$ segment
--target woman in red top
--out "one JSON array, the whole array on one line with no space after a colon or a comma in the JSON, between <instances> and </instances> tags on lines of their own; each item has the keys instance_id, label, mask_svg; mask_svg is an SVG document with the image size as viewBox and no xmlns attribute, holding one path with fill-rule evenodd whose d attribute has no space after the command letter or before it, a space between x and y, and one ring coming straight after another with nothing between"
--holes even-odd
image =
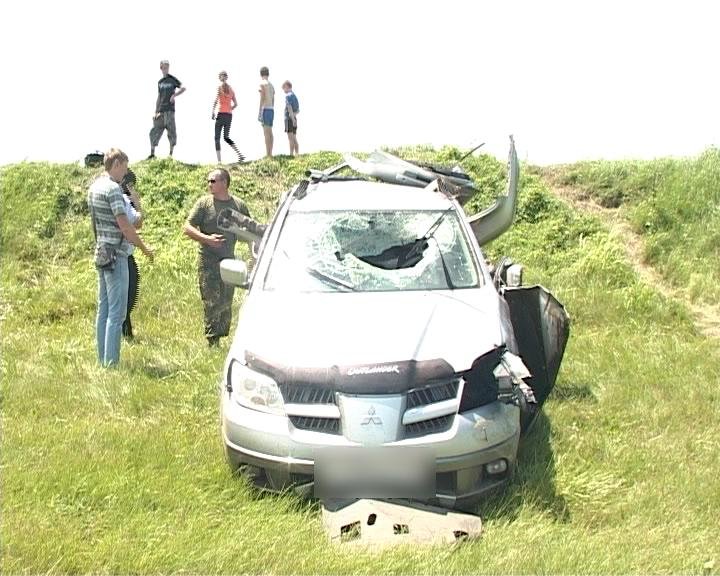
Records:
<instances>
[{"instance_id":1,"label":"woman in red top","mask_svg":"<svg viewBox=\"0 0 720 576\"><path fill-rule=\"evenodd\" d=\"M218 162L221 162L220 140L221 134L224 129L224 141L235 151L238 156L238 162L242 162L246 160L233 141L229 137L232 119L232 111L237 105L237 101L233 89L227 82L228 73L222 70L219 74L220 85L218 88L217 95L214 101L212 111L212 119L215 120L215 146ZM214 113L218 107L218 114Z\"/></svg>"}]
</instances>

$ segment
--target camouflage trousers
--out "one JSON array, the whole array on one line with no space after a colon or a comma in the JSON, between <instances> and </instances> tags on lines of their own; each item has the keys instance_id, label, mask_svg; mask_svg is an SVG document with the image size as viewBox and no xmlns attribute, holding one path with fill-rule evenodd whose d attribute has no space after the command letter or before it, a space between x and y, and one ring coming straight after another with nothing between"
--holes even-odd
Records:
<instances>
[{"instance_id":1,"label":"camouflage trousers","mask_svg":"<svg viewBox=\"0 0 720 576\"><path fill-rule=\"evenodd\" d=\"M205 336L209 339L214 338L228 336L230 328L232 315L232 303L234 292L234 286L226 284L222 281L220 273L219 262L215 261L210 263L201 261L198 268L199 287L204 309Z\"/></svg>"},{"instance_id":2,"label":"camouflage trousers","mask_svg":"<svg viewBox=\"0 0 720 576\"><path fill-rule=\"evenodd\" d=\"M170 145L174 147L177 143L177 139L175 119L175 111L166 111L168 112L163 112L153 119L153 126L150 132L150 141L153 148L157 147L164 130L167 130L167 134Z\"/></svg>"}]
</instances>

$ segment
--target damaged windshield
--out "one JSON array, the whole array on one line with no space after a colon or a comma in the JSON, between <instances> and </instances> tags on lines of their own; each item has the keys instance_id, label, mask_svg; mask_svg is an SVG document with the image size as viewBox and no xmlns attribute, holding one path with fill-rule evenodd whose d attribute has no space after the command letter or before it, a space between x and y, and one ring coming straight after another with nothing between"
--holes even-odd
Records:
<instances>
[{"instance_id":1,"label":"damaged windshield","mask_svg":"<svg viewBox=\"0 0 720 576\"><path fill-rule=\"evenodd\" d=\"M336 291L442 290L477 286L480 278L472 253L455 211L432 211L295 212L289 214L284 223L265 281L265 290Z\"/></svg>"}]
</instances>

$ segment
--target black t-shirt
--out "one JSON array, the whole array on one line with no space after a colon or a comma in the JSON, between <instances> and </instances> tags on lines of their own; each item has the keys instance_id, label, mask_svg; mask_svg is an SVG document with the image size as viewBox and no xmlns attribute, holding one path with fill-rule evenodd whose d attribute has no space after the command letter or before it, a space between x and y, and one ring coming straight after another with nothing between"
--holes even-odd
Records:
<instances>
[{"instance_id":1,"label":"black t-shirt","mask_svg":"<svg viewBox=\"0 0 720 576\"><path fill-rule=\"evenodd\" d=\"M175 111L174 101L170 100L171 96L175 93L176 89L181 87L181 81L169 74L158 81L158 97L156 107L156 112Z\"/></svg>"}]
</instances>

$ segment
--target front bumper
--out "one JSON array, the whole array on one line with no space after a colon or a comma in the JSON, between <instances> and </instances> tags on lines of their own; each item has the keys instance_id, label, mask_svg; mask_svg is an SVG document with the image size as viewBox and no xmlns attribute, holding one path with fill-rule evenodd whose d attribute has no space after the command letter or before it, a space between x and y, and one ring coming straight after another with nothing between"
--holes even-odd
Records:
<instances>
[{"instance_id":1,"label":"front bumper","mask_svg":"<svg viewBox=\"0 0 720 576\"><path fill-rule=\"evenodd\" d=\"M519 438L519 409L514 405L496 402L455 415L451 427L446 431L384 444L390 446L418 446L431 450L435 460L436 482L436 501L443 506L452 507L475 501L484 494L506 483L514 469ZM224 392L221 402L223 440L228 460L233 469L244 464L260 468L273 478L271 488L279 489L284 485L307 485L313 482L314 466L314 450L327 447L359 446L340 435L296 429L288 417L268 414L241 407ZM489 475L484 465L500 459L506 460L507 469L504 473Z\"/></svg>"}]
</instances>

